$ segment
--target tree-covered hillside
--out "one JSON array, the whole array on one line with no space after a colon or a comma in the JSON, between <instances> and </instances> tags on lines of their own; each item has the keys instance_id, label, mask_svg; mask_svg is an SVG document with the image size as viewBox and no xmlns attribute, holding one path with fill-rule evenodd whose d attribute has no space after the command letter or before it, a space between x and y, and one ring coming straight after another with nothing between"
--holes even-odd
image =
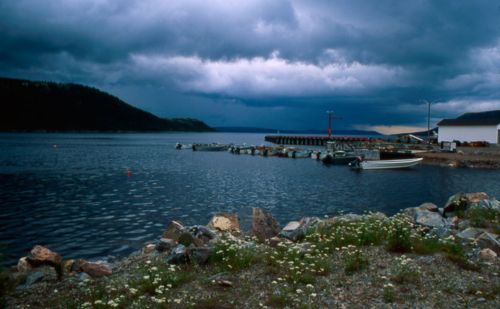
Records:
<instances>
[{"instance_id":1,"label":"tree-covered hillside","mask_svg":"<svg viewBox=\"0 0 500 309\"><path fill-rule=\"evenodd\" d=\"M7 131L213 131L210 127L201 121L194 119L163 119L128 104L116 97L94 88L76 84L66 84L50 82L39 82L4 78L0 78L0 131Z\"/></svg>"}]
</instances>

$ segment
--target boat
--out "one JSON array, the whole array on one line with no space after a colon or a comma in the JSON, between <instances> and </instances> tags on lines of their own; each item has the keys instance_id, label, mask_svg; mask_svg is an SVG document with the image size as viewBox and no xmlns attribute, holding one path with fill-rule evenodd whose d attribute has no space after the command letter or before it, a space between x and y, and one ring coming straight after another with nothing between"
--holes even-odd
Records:
<instances>
[{"instance_id":1,"label":"boat","mask_svg":"<svg viewBox=\"0 0 500 309\"><path fill-rule=\"evenodd\" d=\"M325 154L320 156L321 161L325 164L342 165L347 165L352 162L357 158L355 155L349 154L344 151L336 151L332 153L328 152Z\"/></svg>"},{"instance_id":2,"label":"boat","mask_svg":"<svg viewBox=\"0 0 500 309\"><path fill-rule=\"evenodd\" d=\"M214 151L212 152L221 151L226 151L228 150L230 146L228 145L219 144L213 143L215 144L193 144L192 147L193 151Z\"/></svg>"},{"instance_id":3,"label":"boat","mask_svg":"<svg viewBox=\"0 0 500 309\"><path fill-rule=\"evenodd\" d=\"M357 169L371 170L378 169L389 169L408 168L416 165L420 163L424 158L401 159L395 160L384 160L368 161L364 161L360 158L358 158L349 164L352 168Z\"/></svg>"},{"instance_id":4,"label":"boat","mask_svg":"<svg viewBox=\"0 0 500 309\"><path fill-rule=\"evenodd\" d=\"M191 144L186 144L176 143L175 148L175 149L180 150L188 149L192 149L193 145Z\"/></svg>"}]
</instances>

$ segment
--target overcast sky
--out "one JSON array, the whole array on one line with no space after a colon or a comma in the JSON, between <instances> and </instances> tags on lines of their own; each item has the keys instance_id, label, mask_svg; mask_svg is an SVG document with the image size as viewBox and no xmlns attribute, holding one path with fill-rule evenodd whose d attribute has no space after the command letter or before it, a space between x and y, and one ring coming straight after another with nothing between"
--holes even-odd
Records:
<instances>
[{"instance_id":1,"label":"overcast sky","mask_svg":"<svg viewBox=\"0 0 500 309\"><path fill-rule=\"evenodd\" d=\"M289 129L323 129L327 126L326 110L332 110L343 119L335 120L334 129L358 128L379 130L385 132L427 127L427 109L424 100L432 102L432 124L444 117L454 117L464 112L500 109L500 0L414 0L410 1L390 0L365 1L351 0L300 1L270 0L254 1L128 0L1 0L0 5L0 76L81 83L97 87L118 96L130 104L164 117L196 117L213 126L250 126Z\"/></svg>"}]
</instances>

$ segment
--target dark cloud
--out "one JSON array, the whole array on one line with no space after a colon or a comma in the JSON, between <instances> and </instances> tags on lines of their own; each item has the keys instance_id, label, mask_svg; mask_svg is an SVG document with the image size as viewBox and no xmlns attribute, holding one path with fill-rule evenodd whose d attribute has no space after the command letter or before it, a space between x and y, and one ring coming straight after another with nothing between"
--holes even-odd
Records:
<instances>
[{"instance_id":1,"label":"dark cloud","mask_svg":"<svg viewBox=\"0 0 500 309\"><path fill-rule=\"evenodd\" d=\"M14 77L79 82L104 88L139 106L161 115L179 115L183 113L205 119L212 125L251 125L311 128L317 126L325 110L333 108L346 116L342 123L346 126L405 125L420 126L425 123L424 99L436 102L436 118L458 114L474 105L479 109L500 108L500 16L499 3L489 0L467 1L399 1L395 0L363 1L359 0L317 1L256 0L236 2L220 1L105 0L59 1L8 1L0 2L0 74Z\"/></svg>"}]
</instances>

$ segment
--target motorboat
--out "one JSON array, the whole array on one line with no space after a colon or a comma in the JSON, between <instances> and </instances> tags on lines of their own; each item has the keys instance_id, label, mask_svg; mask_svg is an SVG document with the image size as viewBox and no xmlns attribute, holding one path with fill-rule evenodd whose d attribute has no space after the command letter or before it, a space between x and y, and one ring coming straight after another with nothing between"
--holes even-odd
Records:
<instances>
[{"instance_id":1,"label":"motorboat","mask_svg":"<svg viewBox=\"0 0 500 309\"><path fill-rule=\"evenodd\" d=\"M186 144L176 143L175 148L175 149L179 150L192 149L193 145L191 144Z\"/></svg>"},{"instance_id":2,"label":"motorboat","mask_svg":"<svg viewBox=\"0 0 500 309\"><path fill-rule=\"evenodd\" d=\"M348 164L351 168L358 169L370 170L381 169L391 169L408 168L416 165L422 162L423 158L402 159L394 160L384 160L364 161L360 158L359 158Z\"/></svg>"},{"instance_id":3,"label":"motorboat","mask_svg":"<svg viewBox=\"0 0 500 309\"><path fill-rule=\"evenodd\" d=\"M321 161L325 164L342 165L347 165L351 162L353 162L357 158L355 155L346 153L345 151L336 151L332 153L331 152L327 152L326 154L320 156Z\"/></svg>"},{"instance_id":4,"label":"motorboat","mask_svg":"<svg viewBox=\"0 0 500 309\"><path fill-rule=\"evenodd\" d=\"M192 147L193 151L210 151L214 152L221 151L226 151L228 150L230 146L228 145L218 144L215 143L211 144L193 144Z\"/></svg>"}]
</instances>

